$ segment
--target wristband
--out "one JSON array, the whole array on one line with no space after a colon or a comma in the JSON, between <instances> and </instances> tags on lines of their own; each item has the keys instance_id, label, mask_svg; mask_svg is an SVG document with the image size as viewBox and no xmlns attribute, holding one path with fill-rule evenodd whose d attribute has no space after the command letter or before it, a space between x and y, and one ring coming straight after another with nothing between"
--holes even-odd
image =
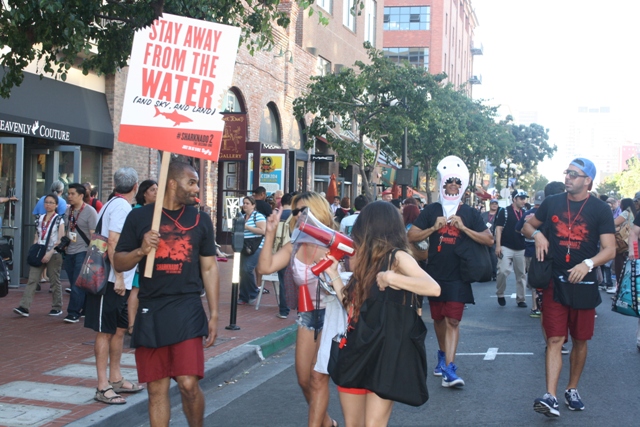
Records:
<instances>
[{"instance_id":1,"label":"wristband","mask_svg":"<svg viewBox=\"0 0 640 427\"><path fill-rule=\"evenodd\" d=\"M530 239L533 239L534 240L535 235L538 233L540 233L540 230L536 230L531 234Z\"/></svg>"},{"instance_id":2,"label":"wristband","mask_svg":"<svg viewBox=\"0 0 640 427\"><path fill-rule=\"evenodd\" d=\"M333 278L330 278L327 282L331 283L338 279L342 279L341 278L339 275Z\"/></svg>"}]
</instances>

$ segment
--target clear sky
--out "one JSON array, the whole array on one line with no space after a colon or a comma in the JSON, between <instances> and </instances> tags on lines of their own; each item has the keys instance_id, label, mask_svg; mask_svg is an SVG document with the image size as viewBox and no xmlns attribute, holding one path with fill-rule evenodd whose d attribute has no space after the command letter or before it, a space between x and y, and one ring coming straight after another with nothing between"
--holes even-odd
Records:
<instances>
[{"instance_id":1,"label":"clear sky","mask_svg":"<svg viewBox=\"0 0 640 427\"><path fill-rule=\"evenodd\" d=\"M550 141L560 146L564 117L575 112L578 106L600 107L607 106L615 113L623 116L628 124L625 133L631 141L640 142L640 129L637 118L640 114L640 79L638 50L640 46L638 19L640 15L640 0L610 0L606 1L584 0L471 0L480 25L475 30L476 44L483 43L484 55L474 57L474 75L482 74L482 84L473 87L473 98L486 100L489 104L499 104L503 115L525 111L537 111L539 124L550 129ZM550 179L558 179L549 175L549 161L539 169Z\"/></svg>"}]
</instances>

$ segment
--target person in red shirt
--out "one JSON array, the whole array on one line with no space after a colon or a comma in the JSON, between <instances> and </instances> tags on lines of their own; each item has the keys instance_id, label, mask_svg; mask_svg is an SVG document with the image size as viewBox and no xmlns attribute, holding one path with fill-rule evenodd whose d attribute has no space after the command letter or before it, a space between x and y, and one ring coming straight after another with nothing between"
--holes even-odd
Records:
<instances>
[{"instance_id":1,"label":"person in red shirt","mask_svg":"<svg viewBox=\"0 0 640 427\"><path fill-rule=\"evenodd\" d=\"M97 197L97 191L90 182L87 182L82 185L86 188L86 190L84 202L91 206L95 209L97 213L99 213L103 205L101 201Z\"/></svg>"}]
</instances>

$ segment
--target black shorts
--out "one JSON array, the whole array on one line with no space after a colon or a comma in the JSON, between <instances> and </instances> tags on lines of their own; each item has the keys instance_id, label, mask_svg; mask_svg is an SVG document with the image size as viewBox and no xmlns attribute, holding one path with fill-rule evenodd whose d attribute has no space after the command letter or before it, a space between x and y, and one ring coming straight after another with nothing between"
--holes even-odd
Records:
<instances>
[{"instance_id":1,"label":"black shorts","mask_svg":"<svg viewBox=\"0 0 640 427\"><path fill-rule=\"evenodd\" d=\"M114 283L108 281L106 291L104 295L100 295L86 294L85 307L85 319L84 326L98 332L110 334L115 334L117 328L128 329L128 323L127 302L130 291L128 289L123 296L118 295L114 290Z\"/></svg>"}]
</instances>

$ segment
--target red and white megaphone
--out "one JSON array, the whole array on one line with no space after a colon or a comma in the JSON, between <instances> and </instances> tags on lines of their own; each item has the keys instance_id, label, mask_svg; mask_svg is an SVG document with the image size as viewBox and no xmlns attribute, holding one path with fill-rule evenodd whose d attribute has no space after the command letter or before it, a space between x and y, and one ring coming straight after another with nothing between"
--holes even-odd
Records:
<instances>
[{"instance_id":1,"label":"red and white megaphone","mask_svg":"<svg viewBox=\"0 0 640 427\"><path fill-rule=\"evenodd\" d=\"M328 256L329 254L339 261L345 256L353 256L355 253L354 241L345 235L330 228L318 221L307 207L300 215L298 219L296 228L292 234L291 240L293 244L300 243L310 243L329 248ZM327 259L321 261L312 267L311 271L317 276L324 271L331 265L332 261Z\"/></svg>"},{"instance_id":2,"label":"red and white megaphone","mask_svg":"<svg viewBox=\"0 0 640 427\"><path fill-rule=\"evenodd\" d=\"M353 242L350 238L343 234L331 229L316 219L308 207L299 216L296 227L292 234L291 239L292 244L308 243L326 247L329 249L328 255L331 255L338 260L342 259L345 255L351 256L355 254L355 248ZM307 284L297 287L299 288L298 311L303 312L312 311L314 308ZM318 276L333 263L330 259L320 261L310 269L314 275Z\"/></svg>"}]
</instances>

